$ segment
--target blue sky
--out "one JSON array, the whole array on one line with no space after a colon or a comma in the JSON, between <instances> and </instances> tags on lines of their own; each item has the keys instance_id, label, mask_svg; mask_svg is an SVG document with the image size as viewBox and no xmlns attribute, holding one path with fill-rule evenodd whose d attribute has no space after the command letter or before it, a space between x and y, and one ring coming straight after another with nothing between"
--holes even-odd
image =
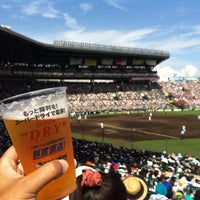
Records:
<instances>
[{"instance_id":1,"label":"blue sky","mask_svg":"<svg viewBox=\"0 0 200 200\"><path fill-rule=\"evenodd\" d=\"M0 0L0 24L10 26L12 30L41 42L52 44L54 40L60 40L103 44L152 49L169 51L171 57L156 67L160 76L164 78L171 76L185 76L189 77L196 76L200 77L200 11L199 13L200 4L200 0L84 0Z\"/></svg>"}]
</instances>

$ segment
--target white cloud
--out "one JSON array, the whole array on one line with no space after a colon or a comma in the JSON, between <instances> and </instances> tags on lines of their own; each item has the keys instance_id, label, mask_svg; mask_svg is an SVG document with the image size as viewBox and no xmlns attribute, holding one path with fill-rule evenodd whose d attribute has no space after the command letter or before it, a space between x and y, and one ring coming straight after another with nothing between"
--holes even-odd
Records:
<instances>
[{"instance_id":1,"label":"white cloud","mask_svg":"<svg viewBox=\"0 0 200 200\"><path fill-rule=\"evenodd\" d=\"M50 5L48 5L44 11L43 10L42 16L48 18L57 18L58 14L58 11L55 9Z\"/></svg>"},{"instance_id":2,"label":"white cloud","mask_svg":"<svg viewBox=\"0 0 200 200\"><path fill-rule=\"evenodd\" d=\"M66 31L64 34L64 40L70 40L80 42L97 43L101 44L125 46L134 47L136 42L140 39L155 31L156 30L152 28L148 29L140 29L135 31L129 32L121 32L117 30L108 30L96 31L90 32L92 31L87 31L82 27L80 27L75 19L70 17L67 13L65 17L66 19L66 25L72 28L76 31Z\"/></svg>"},{"instance_id":3,"label":"white cloud","mask_svg":"<svg viewBox=\"0 0 200 200\"><path fill-rule=\"evenodd\" d=\"M113 7L119 9L120 10L127 11L127 9L119 4L121 3L119 2L122 2L122 0L104 0Z\"/></svg>"},{"instance_id":4,"label":"white cloud","mask_svg":"<svg viewBox=\"0 0 200 200\"><path fill-rule=\"evenodd\" d=\"M154 69L156 70L159 76L161 81L167 81L169 77L173 77L179 75L180 75L178 71L174 70L172 67L168 66L163 66L157 65Z\"/></svg>"},{"instance_id":5,"label":"white cloud","mask_svg":"<svg viewBox=\"0 0 200 200\"><path fill-rule=\"evenodd\" d=\"M180 35L178 37L178 35L171 38L166 39L163 41L161 41L161 42L166 50L167 49L169 50L167 51L180 52L188 48L192 48L197 46L200 45L200 38L188 37L190 38L186 37Z\"/></svg>"},{"instance_id":6,"label":"white cloud","mask_svg":"<svg viewBox=\"0 0 200 200\"><path fill-rule=\"evenodd\" d=\"M82 26L78 24L77 20L69 15L68 13L64 13L63 16L64 16L65 24L68 28L70 28L74 30L81 30L84 28Z\"/></svg>"},{"instance_id":7,"label":"white cloud","mask_svg":"<svg viewBox=\"0 0 200 200\"><path fill-rule=\"evenodd\" d=\"M76 30L76 34L72 31L65 31L65 37L74 41L91 42L95 43L99 42L105 44L109 44L125 46L153 49L169 51L172 55L176 53L184 52L185 50L190 49L190 52L193 51L193 48L198 48L200 45L200 37L191 37L192 32L178 35L174 35L170 37L167 37L168 31L165 32L163 37L161 29L154 27L145 28L132 31L123 32L118 30L110 30L88 31L85 30L87 29L78 24L77 20L69 15L70 14L65 14L66 25L72 29ZM160 33L162 37L158 37Z\"/></svg>"},{"instance_id":8,"label":"white cloud","mask_svg":"<svg viewBox=\"0 0 200 200\"><path fill-rule=\"evenodd\" d=\"M194 26L193 28L196 34L200 34L200 25L196 25L198 26Z\"/></svg>"},{"instance_id":9,"label":"white cloud","mask_svg":"<svg viewBox=\"0 0 200 200\"><path fill-rule=\"evenodd\" d=\"M3 9L7 10L11 8L11 5L6 4L2 4L1 7Z\"/></svg>"},{"instance_id":10,"label":"white cloud","mask_svg":"<svg viewBox=\"0 0 200 200\"><path fill-rule=\"evenodd\" d=\"M188 65L186 65L185 68L181 69L181 73L182 73L184 77L189 77L200 76L200 69L199 71L198 67L194 66L190 64Z\"/></svg>"},{"instance_id":11,"label":"white cloud","mask_svg":"<svg viewBox=\"0 0 200 200\"><path fill-rule=\"evenodd\" d=\"M152 47L155 49L165 50L169 51L174 54L175 53L180 53L185 51L189 49L191 51L199 46L200 46L200 37L197 33L198 31L198 27L195 27L195 32L193 27L184 31L183 30L179 31L180 27L176 26L177 27L171 27L165 30L164 30L160 27L146 28L147 31L148 30L152 30L152 32L150 32L146 35L142 35L142 33L138 33L140 34L137 39L138 39L138 43L137 44L141 46L139 47L146 48ZM144 30L146 30L145 29L141 29Z\"/></svg>"},{"instance_id":12,"label":"white cloud","mask_svg":"<svg viewBox=\"0 0 200 200\"><path fill-rule=\"evenodd\" d=\"M24 11L24 14L29 15L34 15L40 13L40 7L39 9L40 3L39 1L34 1L36 2L30 2L29 4L23 5L22 6L23 11L22 9L23 13Z\"/></svg>"},{"instance_id":13,"label":"white cloud","mask_svg":"<svg viewBox=\"0 0 200 200\"><path fill-rule=\"evenodd\" d=\"M156 69L159 76L161 81L167 81L169 77L175 77L179 76L188 77L200 77L200 69L197 67L190 64L188 65L187 65L180 70L181 71L176 70L173 68L169 66L162 66L158 65L155 67L155 71Z\"/></svg>"},{"instance_id":14,"label":"white cloud","mask_svg":"<svg viewBox=\"0 0 200 200\"><path fill-rule=\"evenodd\" d=\"M40 15L46 18L56 18L59 12L54 8L52 4L47 1L43 0L39 0L41 1L34 1L27 4L22 5L22 10L24 14L29 16L38 14L39 15Z\"/></svg>"},{"instance_id":15,"label":"white cloud","mask_svg":"<svg viewBox=\"0 0 200 200\"><path fill-rule=\"evenodd\" d=\"M106 44L111 44L111 40L112 41L119 36L117 31L113 30L104 31L90 32L85 31L80 29L78 30L79 29L72 31L66 31L64 34L64 39L68 41L83 42L91 43Z\"/></svg>"},{"instance_id":16,"label":"white cloud","mask_svg":"<svg viewBox=\"0 0 200 200\"><path fill-rule=\"evenodd\" d=\"M87 3L82 3L81 2L80 7L83 11L85 13L92 9L92 5Z\"/></svg>"},{"instance_id":17,"label":"white cloud","mask_svg":"<svg viewBox=\"0 0 200 200\"><path fill-rule=\"evenodd\" d=\"M115 38L112 39L117 42L114 43L124 46L123 45L127 46L131 46L133 47L137 41L156 31L156 29L152 28L143 28L145 29L140 29L133 31L123 33L116 30L116 32L118 32L118 36Z\"/></svg>"}]
</instances>

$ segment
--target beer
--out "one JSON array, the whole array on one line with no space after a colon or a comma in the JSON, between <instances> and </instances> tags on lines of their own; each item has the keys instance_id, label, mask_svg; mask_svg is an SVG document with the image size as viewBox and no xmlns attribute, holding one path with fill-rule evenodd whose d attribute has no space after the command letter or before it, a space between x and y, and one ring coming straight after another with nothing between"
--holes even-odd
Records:
<instances>
[{"instance_id":1,"label":"beer","mask_svg":"<svg viewBox=\"0 0 200 200\"><path fill-rule=\"evenodd\" d=\"M18 154L21 163L27 175L42 165L51 160L58 159L66 159L69 164L69 169L59 178L51 182L40 191L37 200L53 200L62 198L75 190L76 184L74 160L72 143L70 123L67 111L66 99L63 93L61 96L63 96L63 101L59 99L53 94L50 98L38 97L33 99L29 102L24 101L16 106L16 102L9 105L8 104L9 110L4 109L3 115L3 119L9 134Z\"/></svg>"}]
</instances>

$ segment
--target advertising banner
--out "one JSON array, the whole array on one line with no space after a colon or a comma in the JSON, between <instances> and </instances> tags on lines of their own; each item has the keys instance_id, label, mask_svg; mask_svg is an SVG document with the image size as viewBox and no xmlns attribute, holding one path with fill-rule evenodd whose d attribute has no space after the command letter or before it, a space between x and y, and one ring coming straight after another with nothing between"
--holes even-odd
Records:
<instances>
[{"instance_id":1,"label":"advertising banner","mask_svg":"<svg viewBox=\"0 0 200 200\"><path fill-rule=\"evenodd\" d=\"M133 59L132 61L132 65L143 65L144 64L144 60L142 59Z\"/></svg>"},{"instance_id":2,"label":"advertising banner","mask_svg":"<svg viewBox=\"0 0 200 200\"><path fill-rule=\"evenodd\" d=\"M104 65L113 65L113 59L111 58L104 58L101 60L101 64Z\"/></svg>"},{"instance_id":3,"label":"advertising banner","mask_svg":"<svg viewBox=\"0 0 200 200\"><path fill-rule=\"evenodd\" d=\"M156 64L156 60L145 60L145 62L148 66L149 65L155 66Z\"/></svg>"},{"instance_id":4,"label":"advertising banner","mask_svg":"<svg viewBox=\"0 0 200 200\"><path fill-rule=\"evenodd\" d=\"M83 61L82 58L70 58L70 65L81 65Z\"/></svg>"},{"instance_id":5,"label":"advertising banner","mask_svg":"<svg viewBox=\"0 0 200 200\"><path fill-rule=\"evenodd\" d=\"M87 58L86 57L85 62L84 64L88 66L96 66L97 64L97 60L92 58Z\"/></svg>"},{"instance_id":6,"label":"advertising banner","mask_svg":"<svg viewBox=\"0 0 200 200\"><path fill-rule=\"evenodd\" d=\"M122 59L118 58L119 59L115 59L115 65L126 65L126 59Z\"/></svg>"}]
</instances>

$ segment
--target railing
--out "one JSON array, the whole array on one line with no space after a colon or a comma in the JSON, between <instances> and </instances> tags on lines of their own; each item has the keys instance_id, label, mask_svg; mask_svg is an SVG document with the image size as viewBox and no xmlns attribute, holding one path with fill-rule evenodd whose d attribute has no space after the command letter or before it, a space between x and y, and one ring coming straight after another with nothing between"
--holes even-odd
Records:
<instances>
[{"instance_id":1,"label":"railing","mask_svg":"<svg viewBox=\"0 0 200 200\"><path fill-rule=\"evenodd\" d=\"M138 54L151 55L160 55L168 57L170 56L168 51L157 50L149 49L138 48L128 47L119 46L109 45L100 44L92 43L76 42L59 40L55 40L53 43L53 45L63 47L78 48L94 50L101 50L113 52L130 53Z\"/></svg>"}]
</instances>

